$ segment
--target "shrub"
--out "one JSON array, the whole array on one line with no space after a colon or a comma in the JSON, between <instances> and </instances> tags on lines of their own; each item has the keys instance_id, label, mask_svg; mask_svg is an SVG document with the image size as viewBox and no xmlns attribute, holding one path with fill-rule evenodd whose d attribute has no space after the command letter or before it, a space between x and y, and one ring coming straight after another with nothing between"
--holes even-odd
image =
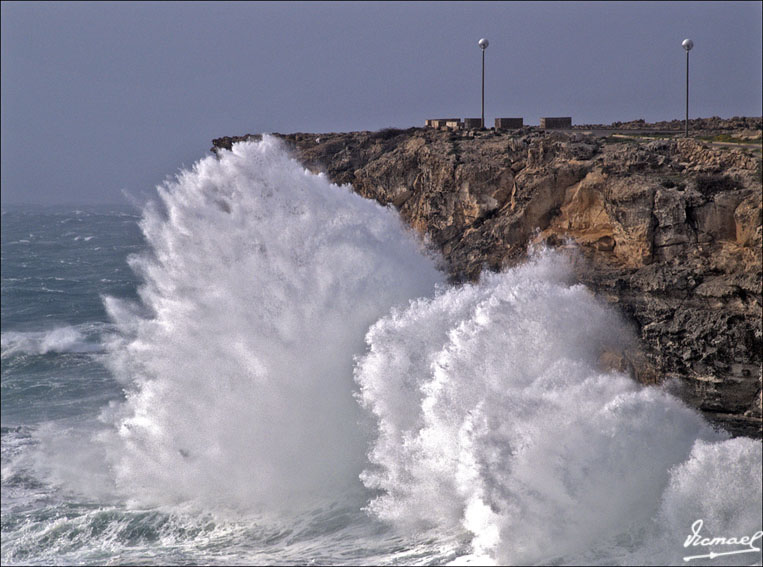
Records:
<instances>
[{"instance_id":1,"label":"shrub","mask_svg":"<svg viewBox=\"0 0 763 567\"><path fill-rule=\"evenodd\" d=\"M378 131L373 133L373 138L376 139L387 140L397 136L406 132L405 130L397 128L389 127L387 128L383 128Z\"/></svg>"}]
</instances>

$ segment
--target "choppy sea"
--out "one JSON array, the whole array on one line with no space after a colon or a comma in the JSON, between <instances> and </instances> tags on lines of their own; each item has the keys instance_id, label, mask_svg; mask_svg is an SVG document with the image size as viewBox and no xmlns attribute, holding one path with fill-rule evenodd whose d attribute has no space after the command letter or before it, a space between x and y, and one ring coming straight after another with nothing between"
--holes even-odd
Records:
<instances>
[{"instance_id":1,"label":"choppy sea","mask_svg":"<svg viewBox=\"0 0 763 567\"><path fill-rule=\"evenodd\" d=\"M717 431L663 387L645 387L599 364L603 353L628 346L633 330L573 277L565 255L538 249L526 264L466 285L448 285L437 256L404 226L396 213L306 170L272 137L201 160L157 189L155 198L138 206L2 207L2 564L600 564L761 565L761 442Z\"/></svg>"}]
</instances>

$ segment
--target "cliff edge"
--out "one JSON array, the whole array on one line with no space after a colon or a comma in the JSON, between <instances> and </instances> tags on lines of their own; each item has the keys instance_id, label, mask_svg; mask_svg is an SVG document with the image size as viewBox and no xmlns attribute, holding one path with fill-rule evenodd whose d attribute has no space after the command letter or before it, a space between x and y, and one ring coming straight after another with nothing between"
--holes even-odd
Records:
<instances>
[{"instance_id":1,"label":"cliff edge","mask_svg":"<svg viewBox=\"0 0 763 567\"><path fill-rule=\"evenodd\" d=\"M639 342L626 352L608 353L603 363L629 372L642 383L658 383L672 378L679 396L702 411L709 420L736 435L761 436L761 367L763 355L761 250L763 245L760 143L723 146L694 138L647 139L639 136L595 135L579 127L570 131L546 131L530 128L509 132L483 131L447 131L419 128L373 132L279 135L307 168L324 172L336 184L350 183L358 194L396 208L404 219L441 251L452 281L476 280L483 269L498 270L522 261L530 245L543 243L572 253L577 277L631 321ZM212 152L230 148L233 142L260 137L249 135L214 139ZM760 135L760 119L744 119L745 132Z\"/></svg>"}]
</instances>

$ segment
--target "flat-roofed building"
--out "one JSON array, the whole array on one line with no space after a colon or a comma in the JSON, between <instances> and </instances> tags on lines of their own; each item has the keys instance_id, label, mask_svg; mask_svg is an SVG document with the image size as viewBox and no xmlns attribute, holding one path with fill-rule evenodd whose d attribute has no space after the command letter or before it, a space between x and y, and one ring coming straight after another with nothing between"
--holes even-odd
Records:
<instances>
[{"instance_id":1,"label":"flat-roofed building","mask_svg":"<svg viewBox=\"0 0 763 567\"><path fill-rule=\"evenodd\" d=\"M540 127L547 129L558 129L571 128L572 124L572 120L571 117L544 117L540 119Z\"/></svg>"},{"instance_id":2,"label":"flat-roofed building","mask_svg":"<svg viewBox=\"0 0 763 567\"><path fill-rule=\"evenodd\" d=\"M482 127L482 122L481 118L464 118L464 129L477 129Z\"/></svg>"},{"instance_id":3,"label":"flat-roofed building","mask_svg":"<svg viewBox=\"0 0 763 567\"><path fill-rule=\"evenodd\" d=\"M429 127L438 128L443 128L447 127L454 128L461 128L461 118L442 118L440 119L429 119L425 121L425 125Z\"/></svg>"},{"instance_id":4,"label":"flat-roofed building","mask_svg":"<svg viewBox=\"0 0 763 567\"><path fill-rule=\"evenodd\" d=\"M495 118L495 129L518 129L523 127L523 118Z\"/></svg>"}]
</instances>

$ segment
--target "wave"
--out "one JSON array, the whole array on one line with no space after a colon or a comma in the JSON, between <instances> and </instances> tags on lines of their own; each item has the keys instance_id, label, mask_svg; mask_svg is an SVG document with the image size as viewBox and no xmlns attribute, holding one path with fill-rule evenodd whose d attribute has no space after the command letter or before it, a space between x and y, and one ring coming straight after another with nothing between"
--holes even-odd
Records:
<instances>
[{"instance_id":1,"label":"wave","mask_svg":"<svg viewBox=\"0 0 763 567\"><path fill-rule=\"evenodd\" d=\"M368 333L369 352L359 361L356 371L360 403L375 415L379 430L362 477L367 487L381 492L368 506L371 513L391 522L412 526L462 527L473 534L474 556L500 564L577 563L631 563L655 556L657 563L680 563L683 542L694 521L704 517L709 534L753 535L761 526L761 444L751 439L727 439L727 435L713 430L700 415L661 388L640 386L624 374L607 370L603 355L627 348L629 333L615 313L597 301L583 285L569 285L572 271L563 257L546 251L525 265L499 274L485 274L479 284L452 288L433 299L424 299L377 322Z\"/></svg>"},{"instance_id":2,"label":"wave","mask_svg":"<svg viewBox=\"0 0 763 567\"><path fill-rule=\"evenodd\" d=\"M103 326L90 324L74 326L63 326L41 331L29 331L25 332L13 331L3 332L0 338L2 360L17 355L42 355L50 353L91 353L100 352L104 349L98 340Z\"/></svg>"},{"instance_id":3,"label":"wave","mask_svg":"<svg viewBox=\"0 0 763 567\"><path fill-rule=\"evenodd\" d=\"M48 477L117 507L116 513L85 510L62 533L106 525L117 549L129 549L134 527L145 524L195 562L234 561L357 563L372 557L374 563L682 563L684 540L698 518L710 535L743 537L761 525L761 443L750 439L730 439L662 388L641 386L606 363L633 343L632 333L617 315L574 280L564 256L541 250L526 264L460 287L446 286L439 261L401 221L397 213L303 169L272 136L202 160L159 188L159 200L146 208L140 225L149 248L128 260L141 282L138 303L105 297L106 308L118 332L105 338L108 367L124 387L125 398L104 408L99 429L64 434L52 427L36 435L47 454ZM224 533L272 527L276 535L307 522L302 539L276 538L267 558L252 551L251 536L226 541ZM48 536L44 521L25 535L24 546ZM208 529L202 519L207 513L223 519ZM76 545L98 549L98 538L85 538ZM140 563L151 551L134 556Z\"/></svg>"},{"instance_id":4,"label":"wave","mask_svg":"<svg viewBox=\"0 0 763 567\"><path fill-rule=\"evenodd\" d=\"M265 136L262 142L237 144L231 152L202 160L159 189L160 203L147 207L141 225L151 253L130 257L131 268L143 278L140 306L109 298L106 308L123 334L109 345L111 368L128 390L128 401L114 412L115 432L108 440L118 485L140 503L164 503L190 500L242 508L257 508L360 487L358 476L364 464L368 433L361 411L353 398L353 358L364 350L363 336L370 325L394 306L405 307L410 298L431 294L443 277L414 234L404 227L395 211L355 195L350 188L333 185L323 175L313 175L288 156L275 138Z\"/></svg>"}]
</instances>

